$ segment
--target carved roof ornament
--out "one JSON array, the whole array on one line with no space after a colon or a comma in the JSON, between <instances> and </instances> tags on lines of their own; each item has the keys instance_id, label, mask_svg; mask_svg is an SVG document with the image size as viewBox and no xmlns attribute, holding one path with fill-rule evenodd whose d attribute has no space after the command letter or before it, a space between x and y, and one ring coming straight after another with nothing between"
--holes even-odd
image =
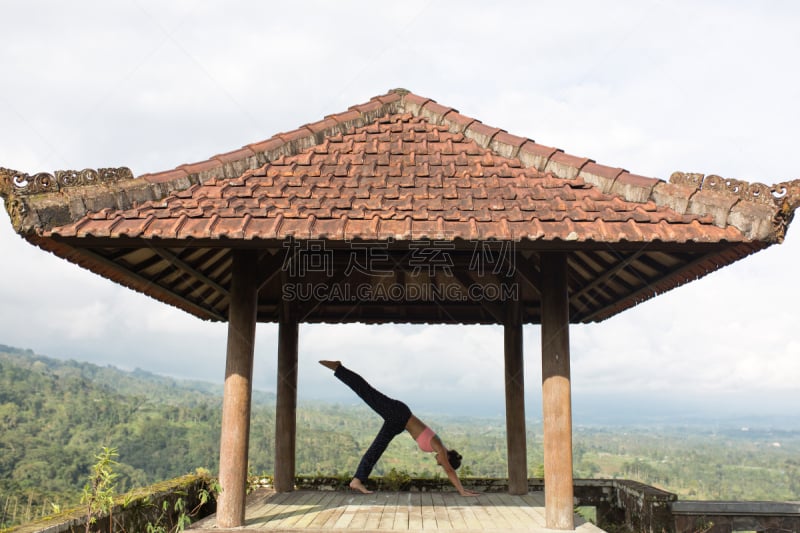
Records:
<instances>
[{"instance_id":1,"label":"carved roof ornament","mask_svg":"<svg viewBox=\"0 0 800 533\"><path fill-rule=\"evenodd\" d=\"M788 227L793 218L795 210L800 206L800 179L780 183L770 186L760 183L751 183L741 180L723 178L717 175L705 175L697 173L674 172L670 178L670 183L692 187L698 190L713 191L736 196L743 200L765 205L775 209L772 221L774 237L777 242L783 242Z\"/></svg>"},{"instance_id":2,"label":"carved roof ornament","mask_svg":"<svg viewBox=\"0 0 800 533\"><path fill-rule=\"evenodd\" d=\"M0 193L5 197L11 194L24 195L57 192L63 188L113 183L134 178L132 172L128 167L73 170L59 170L52 173L43 172L32 175L14 170L0 167Z\"/></svg>"},{"instance_id":3,"label":"carved roof ornament","mask_svg":"<svg viewBox=\"0 0 800 533\"><path fill-rule=\"evenodd\" d=\"M713 174L705 175L698 173L673 172L670 178L670 183L693 187L699 190L706 190L730 194L745 200L769 205L781 208L787 207L792 210L800 206L800 179L787 182L783 182L770 186L760 183L751 183L741 180L725 178Z\"/></svg>"}]
</instances>

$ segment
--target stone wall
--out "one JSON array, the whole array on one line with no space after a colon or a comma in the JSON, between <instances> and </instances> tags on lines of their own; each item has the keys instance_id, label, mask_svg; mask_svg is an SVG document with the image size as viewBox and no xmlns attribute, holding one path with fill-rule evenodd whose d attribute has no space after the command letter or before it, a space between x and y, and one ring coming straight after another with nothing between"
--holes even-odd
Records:
<instances>
[{"instance_id":1,"label":"stone wall","mask_svg":"<svg viewBox=\"0 0 800 533\"><path fill-rule=\"evenodd\" d=\"M208 489L209 477L202 475L188 475L159 483L118 497L110 515L114 523L114 531L135 532L139 533L147 531L147 524L155 524L160 520L168 526L177 522L180 511L176 510L176 503L180 498L185 505L184 512L188 514L194 511L197 519L215 512L215 502L213 498L206 505L201 504L200 492ZM86 508L78 507L49 517L5 530L0 533L85 533L87 516ZM98 517L90 531L104 532L109 531L109 515Z\"/></svg>"}]
</instances>

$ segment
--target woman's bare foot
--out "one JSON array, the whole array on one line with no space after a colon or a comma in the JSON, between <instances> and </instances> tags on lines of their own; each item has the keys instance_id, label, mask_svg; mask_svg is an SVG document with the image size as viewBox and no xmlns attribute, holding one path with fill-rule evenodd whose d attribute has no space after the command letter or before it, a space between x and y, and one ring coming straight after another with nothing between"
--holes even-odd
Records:
<instances>
[{"instance_id":1,"label":"woman's bare foot","mask_svg":"<svg viewBox=\"0 0 800 533\"><path fill-rule=\"evenodd\" d=\"M353 478L349 485L351 489L359 491L364 494L371 494L374 492L367 489L364 485L362 481L357 478Z\"/></svg>"},{"instance_id":2,"label":"woman's bare foot","mask_svg":"<svg viewBox=\"0 0 800 533\"><path fill-rule=\"evenodd\" d=\"M341 365L341 361L320 360L319 363L324 366L334 371Z\"/></svg>"}]
</instances>

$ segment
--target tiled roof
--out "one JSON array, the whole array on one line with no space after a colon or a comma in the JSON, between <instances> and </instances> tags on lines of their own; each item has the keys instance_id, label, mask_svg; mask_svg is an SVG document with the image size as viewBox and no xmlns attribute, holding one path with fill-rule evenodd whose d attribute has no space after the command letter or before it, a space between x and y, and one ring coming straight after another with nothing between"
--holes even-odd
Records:
<instances>
[{"instance_id":1,"label":"tiled roof","mask_svg":"<svg viewBox=\"0 0 800 533\"><path fill-rule=\"evenodd\" d=\"M132 179L130 172L101 172L83 180L84 171L29 176L0 168L0 188L18 232L66 236L278 239L290 236L337 239L358 238L370 239L434 237L475 239L529 239L606 242L659 240L668 242L781 241L792 209L784 205L794 189L793 203L797 203L798 182L771 187L708 176L678 173L671 183L593 162L483 124L457 111L404 90L395 90L341 113L208 160ZM37 194L25 194L26 186Z\"/></svg>"},{"instance_id":2,"label":"tiled roof","mask_svg":"<svg viewBox=\"0 0 800 533\"><path fill-rule=\"evenodd\" d=\"M206 319L225 320L228 311L234 249L255 250L263 283L258 298L258 321L277 321L293 265L303 264L288 238L321 240L327 267L302 278L319 286L339 288L326 297L304 295L297 303L302 321L373 322L503 323L505 310L493 301L463 300L457 291L502 286L510 273L502 268L484 276L481 262L488 257L512 266L524 323L541 321L541 254L566 251L571 322L596 322L782 240L800 200L800 180L771 186L697 174L675 172L668 181L638 175L504 132L406 90L395 90L341 113L204 161L134 178L127 168L28 174L0 168L0 191L16 231L32 243L110 279ZM360 287L408 289L403 298L386 300L380 290L371 298L349 299L347 290ZM386 278L351 268L360 261L359 251L371 245L370 266ZM436 262L420 269L419 261L443 250L447 268L439 273ZM419 250L420 240L444 244L443 249ZM420 287L435 288L420 299L411 294Z\"/></svg>"},{"instance_id":3,"label":"tiled roof","mask_svg":"<svg viewBox=\"0 0 800 533\"><path fill-rule=\"evenodd\" d=\"M72 236L197 239L212 238L245 239L384 239L548 240L618 242L685 241L710 242L746 240L746 236L734 226L716 227L712 216L680 214L669 208L657 206L652 200L637 203L603 191L578 175L566 179L553 176L551 172L523 166L519 158L503 157L463 133L450 132L447 125L432 124L427 117L403 113L383 116L366 125L335 133L294 156L283 155L236 178L214 178L128 210L105 208L73 223L52 229L49 235ZM633 187L653 188L655 181L618 171L617 183L626 182ZM603 172L590 162L589 171ZM557 157L549 165L561 164Z\"/></svg>"}]
</instances>

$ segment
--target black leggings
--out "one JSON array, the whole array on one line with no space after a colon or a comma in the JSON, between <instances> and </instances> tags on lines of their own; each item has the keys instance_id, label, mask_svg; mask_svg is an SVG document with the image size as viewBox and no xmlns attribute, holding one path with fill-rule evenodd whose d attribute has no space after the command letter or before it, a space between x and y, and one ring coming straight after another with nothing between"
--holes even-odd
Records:
<instances>
[{"instance_id":1,"label":"black leggings","mask_svg":"<svg viewBox=\"0 0 800 533\"><path fill-rule=\"evenodd\" d=\"M407 405L400 401L389 398L372 387L358 374L340 365L336 370L334 375L353 390L362 400L384 419L384 423L372 443L363 456L354 477L362 481L366 482L373 468L394 437L403 431L412 414Z\"/></svg>"}]
</instances>

